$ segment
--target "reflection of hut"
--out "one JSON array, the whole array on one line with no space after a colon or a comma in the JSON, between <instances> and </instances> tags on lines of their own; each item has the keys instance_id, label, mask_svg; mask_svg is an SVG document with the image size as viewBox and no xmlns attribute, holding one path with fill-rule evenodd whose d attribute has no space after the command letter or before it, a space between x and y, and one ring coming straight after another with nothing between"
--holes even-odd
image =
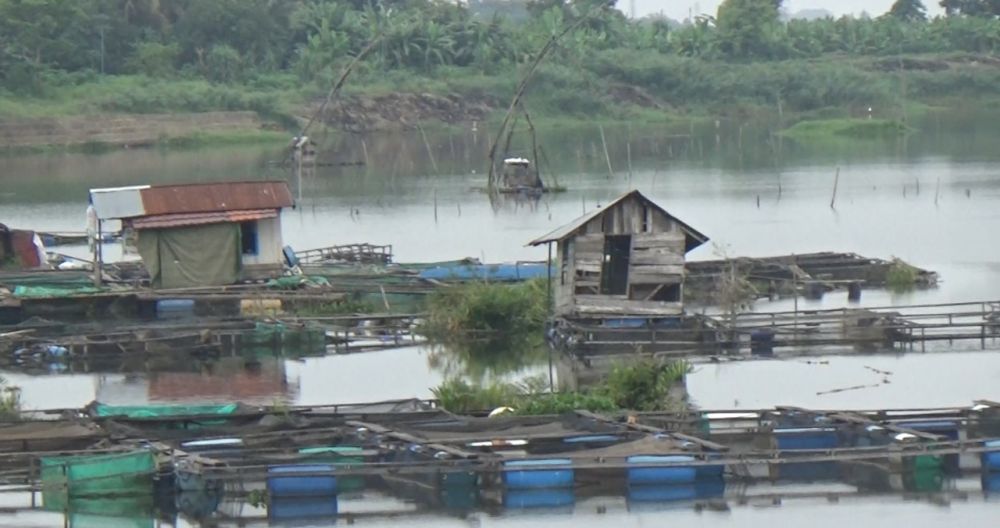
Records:
<instances>
[{"instance_id":1,"label":"reflection of hut","mask_svg":"<svg viewBox=\"0 0 1000 528\"><path fill-rule=\"evenodd\" d=\"M559 275L553 282L556 314L562 316L638 315L668 315L682 313L685 254L709 240L706 236L671 215L637 191L632 191L616 199L603 208L594 211L531 242L533 246L556 243Z\"/></svg>"},{"instance_id":2,"label":"reflection of hut","mask_svg":"<svg viewBox=\"0 0 1000 528\"><path fill-rule=\"evenodd\" d=\"M140 186L91 190L91 199L100 222L120 218L124 228L137 231L137 245L154 287L171 288L233 284L240 280L271 275L282 272L284 262L280 215L282 209L294 205L287 183L282 182L236 182L222 183L158 186Z\"/></svg>"},{"instance_id":3,"label":"reflection of hut","mask_svg":"<svg viewBox=\"0 0 1000 528\"><path fill-rule=\"evenodd\" d=\"M531 166L531 162L527 159L521 158L509 158L504 160L501 182L501 190L510 192L521 191L542 191L544 186L536 170Z\"/></svg>"}]
</instances>

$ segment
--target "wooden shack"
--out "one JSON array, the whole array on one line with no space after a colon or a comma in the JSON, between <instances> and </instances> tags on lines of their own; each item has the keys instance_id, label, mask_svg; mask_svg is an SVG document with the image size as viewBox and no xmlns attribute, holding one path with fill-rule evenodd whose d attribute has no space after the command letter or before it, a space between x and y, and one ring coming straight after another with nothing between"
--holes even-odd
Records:
<instances>
[{"instance_id":1,"label":"wooden shack","mask_svg":"<svg viewBox=\"0 0 1000 528\"><path fill-rule=\"evenodd\" d=\"M559 269L552 281L556 315L566 317L641 315L674 315L682 313L685 254L709 240L706 236L673 216L637 191L631 191L600 208L531 242L530 245L557 244L555 259Z\"/></svg>"}]
</instances>

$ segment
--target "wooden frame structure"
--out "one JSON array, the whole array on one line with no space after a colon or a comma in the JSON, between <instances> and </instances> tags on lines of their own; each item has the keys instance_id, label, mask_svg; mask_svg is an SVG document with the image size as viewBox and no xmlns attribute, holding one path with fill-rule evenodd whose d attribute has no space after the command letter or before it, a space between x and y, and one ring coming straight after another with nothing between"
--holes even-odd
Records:
<instances>
[{"instance_id":1,"label":"wooden frame structure","mask_svg":"<svg viewBox=\"0 0 1000 528\"><path fill-rule=\"evenodd\" d=\"M682 311L685 255L689 251L705 243L708 237L671 215L638 191L631 191L614 200L604 207L591 212L556 230L533 241L528 245L557 244L558 275L549 283L554 292L556 316L679 315Z\"/></svg>"}]
</instances>

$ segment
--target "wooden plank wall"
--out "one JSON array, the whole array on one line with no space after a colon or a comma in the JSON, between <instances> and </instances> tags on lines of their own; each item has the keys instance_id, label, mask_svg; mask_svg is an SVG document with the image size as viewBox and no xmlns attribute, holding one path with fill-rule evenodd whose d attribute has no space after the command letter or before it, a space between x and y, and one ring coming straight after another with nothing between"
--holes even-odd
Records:
<instances>
[{"instance_id":1,"label":"wooden plank wall","mask_svg":"<svg viewBox=\"0 0 1000 528\"><path fill-rule=\"evenodd\" d=\"M664 286L683 284L684 271L685 234L673 220L635 199L625 201L586 224L579 235L559 244L558 257L561 268L558 282L555 286L556 309L558 314L634 314L638 315L677 314L682 311L682 299L675 302L648 301ZM605 234L618 235L633 234L629 268L629 295L601 295L600 290Z\"/></svg>"}]
</instances>

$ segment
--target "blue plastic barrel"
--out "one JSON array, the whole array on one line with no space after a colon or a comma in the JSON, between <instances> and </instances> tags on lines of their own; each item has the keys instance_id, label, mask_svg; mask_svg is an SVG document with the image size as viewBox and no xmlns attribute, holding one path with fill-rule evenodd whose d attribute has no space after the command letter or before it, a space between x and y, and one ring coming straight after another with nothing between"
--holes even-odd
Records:
<instances>
[{"instance_id":1,"label":"blue plastic barrel","mask_svg":"<svg viewBox=\"0 0 1000 528\"><path fill-rule=\"evenodd\" d=\"M337 478L331 474L327 475L309 475L308 473L332 472L335 466L328 464L299 464L295 465L289 465L269 466L268 471L268 476L266 480L269 497L300 497L331 496L337 494Z\"/></svg>"},{"instance_id":2,"label":"blue plastic barrel","mask_svg":"<svg viewBox=\"0 0 1000 528\"><path fill-rule=\"evenodd\" d=\"M295 498L277 497L271 499L268 506L268 515L271 520L287 521L336 517L338 513L338 500L336 496L328 496L326 497L299 497Z\"/></svg>"},{"instance_id":3,"label":"blue plastic barrel","mask_svg":"<svg viewBox=\"0 0 1000 528\"><path fill-rule=\"evenodd\" d=\"M981 458L983 471L989 473L1000 472L1000 440L992 440L984 443L984 447L988 450L982 453Z\"/></svg>"},{"instance_id":4,"label":"blue plastic barrel","mask_svg":"<svg viewBox=\"0 0 1000 528\"><path fill-rule=\"evenodd\" d=\"M535 459L531 460L512 460L504 463L504 483L509 489L553 488L572 487L574 483L574 469L546 469L547 466L570 466L573 462L569 459Z\"/></svg>"},{"instance_id":5,"label":"blue plastic barrel","mask_svg":"<svg viewBox=\"0 0 1000 528\"><path fill-rule=\"evenodd\" d=\"M191 299L163 299L156 302L156 309L157 317L163 319L190 317L194 315L195 300Z\"/></svg>"},{"instance_id":6,"label":"blue plastic barrel","mask_svg":"<svg viewBox=\"0 0 1000 528\"><path fill-rule=\"evenodd\" d=\"M574 505L575 499L573 489L537 489L535 490L510 490L504 493L504 506L508 508L520 509L533 508L550 508L568 506Z\"/></svg>"},{"instance_id":7,"label":"blue plastic barrel","mask_svg":"<svg viewBox=\"0 0 1000 528\"><path fill-rule=\"evenodd\" d=\"M695 482L697 475L697 471L693 465L662 466L653 466L641 467L646 464L683 463L694 463L695 457L686 455L668 455L660 456L639 455L627 457L627 463L631 466L627 470L627 480L630 485L635 484L681 484Z\"/></svg>"},{"instance_id":8,"label":"blue plastic barrel","mask_svg":"<svg viewBox=\"0 0 1000 528\"><path fill-rule=\"evenodd\" d=\"M822 449L830 449L838 447L839 443L838 435L836 429L832 428L794 428L790 429L775 429L774 434L778 450L799 450Z\"/></svg>"}]
</instances>

